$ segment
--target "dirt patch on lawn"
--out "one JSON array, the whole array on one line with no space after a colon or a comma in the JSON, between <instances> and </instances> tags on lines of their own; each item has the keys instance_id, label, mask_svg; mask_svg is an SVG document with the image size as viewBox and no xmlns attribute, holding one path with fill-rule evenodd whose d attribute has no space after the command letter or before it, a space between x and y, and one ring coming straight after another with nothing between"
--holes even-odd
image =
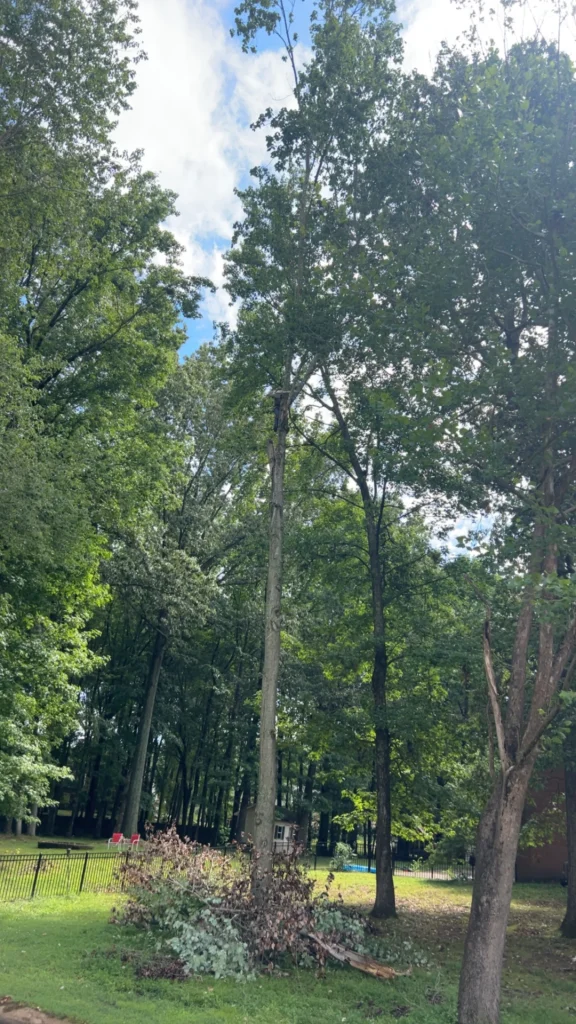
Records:
<instances>
[{"instance_id":1,"label":"dirt patch on lawn","mask_svg":"<svg viewBox=\"0 0 576 1024\"><path fill-rule=\"evenodd\" d=\"M59 1018L46 1014L38 1008L30 1007L17 1002L8 996L0 999L0 1024L63 1024L63 1018Z\"/></svg>"}]
</instances>

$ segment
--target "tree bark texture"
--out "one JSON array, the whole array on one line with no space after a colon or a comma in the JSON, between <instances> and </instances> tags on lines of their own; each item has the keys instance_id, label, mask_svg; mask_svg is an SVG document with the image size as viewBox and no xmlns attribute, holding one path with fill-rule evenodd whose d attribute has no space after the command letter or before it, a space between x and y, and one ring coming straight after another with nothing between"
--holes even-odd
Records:
<instances>
[{"instance_id":1,"label":"tree bark texture","mask_svg":"<svg viewBox=\"0 0 576 1024\"><path fill-rule=\"evenodd\" d=\"M256 898L264 898L272 869L276 790L277 752L276 720L277 692L281 646L281 614L282 592L284 481L290 394L286 391L277 394L276 442L269 441L269 457L271 481L271 511L270 516L268 570L266 592L264 654L261 699L258 792L255 816L253 892Z\"/></svg>"},{"instance_id":2,"label":"tree bark texture","mask_svg":"<svg viewBox=\"0 0 576 1024\"><path fill-rule=\"evenodd\" d=\"M458 1024L498 1024L499 1018L501 979L506 935L515 869L518 841L526 795L533 764L532 758L522 769L512 771L506 780L499 775L495 780L492 792L479 824L475 851L476 859L472 904L466 939L459 991Z\"/></svg>"},{"instance_id":3,"label":"tree bark texture","mask_svg":"<svg viewBox=\"0 0 576 1024\"><path fill-rule=\"evenodd\" d=\"M125 809L124 813L122 830L127 837L133 834L137 831L142 790L148 746L159 679L166 646L166 638L167 619L165 613L160 614L151 658L144 704L139 727L136 749L132 766Z\"/></svg>"},{"instance_id":4,"label":"tree bark texture","mask_svg":"<svg viewBox=\"0 0 576 1024\"><path fill-rule=\"evenodd\" d=\"M576 727L573 726L565 742L564 755L566 830L568 853L567 894L567 903L566 912L561 925L561 934L567 938L576 938Z\"/></svg>"}]
</instances>

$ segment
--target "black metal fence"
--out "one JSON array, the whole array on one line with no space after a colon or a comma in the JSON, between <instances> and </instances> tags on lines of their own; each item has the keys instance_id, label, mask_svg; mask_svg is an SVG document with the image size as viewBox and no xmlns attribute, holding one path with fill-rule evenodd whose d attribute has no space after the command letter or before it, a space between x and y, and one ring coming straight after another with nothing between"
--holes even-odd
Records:
<instances>
[{"instance_id":1,"label":"black metal fence","mask_svg":"<svg viewBox=\"0 0 576 1024\"><path fill-rule=\"evenodd\" d=\"M130 852L110 852L54 853L41 851L36 854L13 854L0 856L0 902L44 896L57 896L77 894L84 892L120 892L122 887L121 865L134 854Z\"/></svg>"},{"instance_id":2,"label":"black metal fence","mask_svg":"<svg viewBox=\"0 0 576 1024\"><path fill-rule=\"evenodd\" d=\"M33 854L13 854L0 856L0 902L37 897L75 895L85 892L121 892L123 885L122 865L140 855L135 851L59 853L41 851ZM394 875L428 880L449 881L472 881L475 868L467 864L432 864L428 861L395 861L394 866ZM333 866L342 871L376 874L373 857L352 857L343 863L337 863L309 854L304 860L314 869Z\"/></svg>"},{"instance_id":3,"label":"black metal fence","mask_svg":"<svg viewBox=\"0 0 576 1024\"><path fill-rule=\"evenodd\" d=\"M393 866L393 874L397 877L408 877L426 880L449 881L460 881L465 882L472 881L474 877L474 866L467 863L456 863L450 864L432 863L428 860L396 861ZM337 866L340 870L352 872L375 873L376 869L374 860L372 856L363 857L353 856Z\"/></svg>"}]
</instances>

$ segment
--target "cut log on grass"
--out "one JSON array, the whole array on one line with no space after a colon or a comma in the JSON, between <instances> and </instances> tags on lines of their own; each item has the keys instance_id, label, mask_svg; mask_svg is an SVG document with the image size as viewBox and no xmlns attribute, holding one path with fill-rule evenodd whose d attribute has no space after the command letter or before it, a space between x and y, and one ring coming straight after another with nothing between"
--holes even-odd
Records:
<instances>
[{"instance_id":1,"label":"cut log on grass","mask_svg":"<svg viewBox=\"0 0 576 1024\"><path fill-rule=\"evenodd\" d=\"M372 957L354 952L336 943L327 942L314 933L307 933L307 937L312 941L329 956L340 962L345 963L367 974L385 980L391 980L397 977L411 975L411 968L404 972L400 972L379 962Z\"/></svg>"}]
</instances>

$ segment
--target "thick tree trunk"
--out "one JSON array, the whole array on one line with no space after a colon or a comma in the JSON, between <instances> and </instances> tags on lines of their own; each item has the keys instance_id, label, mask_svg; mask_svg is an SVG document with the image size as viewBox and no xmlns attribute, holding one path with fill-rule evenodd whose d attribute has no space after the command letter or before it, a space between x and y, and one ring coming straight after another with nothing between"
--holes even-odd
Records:
<instances>
[{"instance_id":1,"label":"thick tree trunk","mask_svg":"<svg viewBox=\"0 0 576 1024\"><path fill-rule=\"evenodd\" d=\"M253 893L256 897L264 900L272 870L276 788L277 753L276 732L277 689L281 648L281 614L282 590L284 480L290 392L284 391L277 394L277 436L276 443L269 442L269 455L271 479L271 513L269 533L269 550L265 613L264 659L262 676L258 792L255 816Z\"/></svg>"},{"instance_id":2,"label":"thick tree trunk","mask_svg":"<svg viewBox=\"0 0 576 1024\"><path fill-rule=\"evenodd\" d=\"M153 648L143 709L139 729L136 749L132 767L126 805L124 813L122 830L127 837L133 834L137 831L143 780L150 733L160 674L166 646L166 637L167 619L165 614L161 612Z\"/></svg>"},{"instance_id":3,"label":"thick tree trunk","mask_svg":"<svg viewBox=\"0 0 576 1024\"><path fill-rule=\"evenodd\" d=\"M15 833L16 837L20 837L22 834L22 818L17 818L15 822Z\"/></svg>"},{"instance_id":4,"label":"thick tree trunk","mask_svg":"<svg viewBox=\"0 0 576 1024\"><path fill-rule=\"evenodd\" d=\"M501 980L506 933L514 878L519 834L528 785L534 760L533 756L521 769L511 769L505 781L500 773L495 782L491 796L482 816L477 833L475 876L471 911L468 926L459 988L458 1024L498 1024Z\"/></svg>"},{"instance_id":5,"label":"thick tree trunk","mask_svg":"<svg viewBox=\"0 0 576 1024\"><path fill-rule=\"evenodd\" d=\"M565 915L561 925L561 934L567 938L576 938L576 727L573 726L566 740L564 750L566 830L568 853L567 898L567 906Z\"/></svg>"}]
</instances>

